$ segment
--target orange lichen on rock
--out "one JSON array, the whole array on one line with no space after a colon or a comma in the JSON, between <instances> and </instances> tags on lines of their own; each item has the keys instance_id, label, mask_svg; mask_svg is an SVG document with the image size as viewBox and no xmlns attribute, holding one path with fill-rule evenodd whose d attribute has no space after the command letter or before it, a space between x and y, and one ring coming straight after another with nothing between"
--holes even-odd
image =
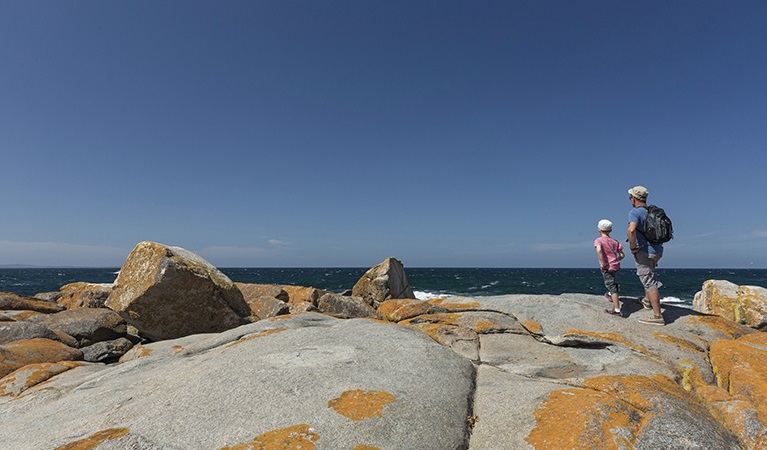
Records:
<instances>
[{"instance_id":1,"label":"orange lichen on rock","mask_svg":"<svg viewBox=\"0 0 767 450\"><path fill-rule=\"evenodd\" d=\"M585 380L584 385L619 397L644 411L651 411L655 406L655 400L660 396L674 399L684 403L689 403L694 399L682 387L669 377L658 374L651 377L639 376L601 376Z\"/></svg>"},{"instance_id":2,"label":"orange lichen on rock","mask_svg":"<svg viewBox=\"0 0 767 450\"><path fill-rule=\"evenodd\" d=\"M482 305L478 302L474 301L465 301L454 299L449 302L444 298L428 299L427 302L431 303L437 306L443 307L449 311L457 312L471 310L479 308Z\"/></svg>"},{"instance_id":3,"label":"orange lichen on rock","mask_svg":"<svg viewBox=\"0 0 767 450\"><path fill-rule=\"evenodd\" d=\"M350 390L342 393L340 397L333 399L328 402L328 407L333 409L340 414L352 420L357 421L368 419L374 417L381 417L385 405L392 403L396 401L393 395L387 392L371 390Z\"/></svg>"},{"instance_id":4,"label":"orange lichen on rock","mask_svg":"<svg viewBox=\"0 0 767 450\"><path fill-rule=\"evenodd\" d=\"M276 329L267 330L260 332L254 333L243 337L237 340L226 345L226 348L239 344L246 341L277 333L287 330L286 328L278 328Z\"/></svg>"},{"instance_id":5,"label":"orange lichen on rock","mask_svg":"<svg viewBox=\"0 0 767 450\"><path fill-rule=\"evenodd\" d=\"M702 404L669 377L662 375L649 376L602 376L584 380L584 388L563 390L552 392L535 413L536 425L525 440L536 449L566 448L571 449L617 449L636 448L637 439L641 438L644 429L649 426L663 414L675 414L678 410L693 411L702 417L707 414Z\"/></svg>"},{"instance_id":6,"label":"orange lichen on rock","mask_svg":"<svg viewBox=\"0 0 767 450\"><path fill-rule=\"evenodd\" d=\"M440 337L444 335L449 333L454 329L459 328L452 325L446 325L438 323L419 323L417 324L410 324L410 326L414 328L423 332L440 344L446 345L446 341Z\"/></svg>"},{"instance_id":7,"label":"orange lichen on rock","mask_svg":"<svg viewBox=\"0 0 767 450\"><path fill-rule=\"evenodd\" d=\"M501 332L505 330L505 327L495 322L487 321L483 321L481 320L476 322L474 326L474 331L481 334L485 334Z\"/></svg>"},{"instance_id":8,"label":"orange lichen on rock","mask_svg":"<svg viewBox=\"0 0 767 450\"><path fill-rule=\"evenodd\" d=\"M311 450L315 448L315 443L320 437L308 424L298 424L290 427L269 431L258 436L251 442L221 448L220 450Z\"/></svg>"},{"instance_id":9,"label":"orange lichen on rock","mask_svg":"<svg viewBox=\"0 0 767 450\"><path fill-rule=\"evenodd\" d=\"M708 386L703 379L697 366L692 362L688 360L681 360L678 370L682 378L680 383L683 388L688 391L695 391Z\"/></svg>"},{"instance_id":10,"label":"orange lichen on rock","mask_svg":"<svg viewBox=\"0 0 767 450\"><path fill-rule=\"evenodd\" d=\"M432 312L437 308L434 304L428 302L415 299L394 299L385 301L376 309L381 317L393 322L398 322Z\"/></svg>"},{"instance_id":11,"label":"orange lichen on rock","mask_svg":"<svg viewBox=\"0 0 767 450\"><path fill-rule=\"evenodd\" d=\"M744 326L738 324L732 321L719 316L708 315L702 316L691 316L690 320L705 324L713 329L721 331L732 338L736 339L752 332L751 330Z\"/></svg>"},{"instance_id":12,"label":"orange lichen on rock","mask_svg":"<svg viewBox=\"0 0 767 450\"><path fill-rule=\"evenodd\" d=\"M706 386L696 390L696 394L703 400L712 416L730 432L737 436L746 449L762 449L767 448L767 425L763 416L749 400L732 396L723 389L717 386Z\"/></svg>"},{"instance_id":13,"label":"orange lichen on rock","mask_svg":"<svg viewBox=\"0 0 767 450\"><path fill-rule=\"evenodd\" d=\"M655 337L682 348L696 352L705 353L706 349L694 343L684 339L664 334L656 331L653 335Z\"/></svg>"},{"instance_id":14,"label":"orange lichen on rock","mask_svg":"<svg viewBox=\"0 0 767 450\"><path fill-rule=\"evenodd\" d=\"M614 332L600 332L572 329L568 329L563 336L575 336L579 335L588 336L602 340L619 343L647 356L659 359L659 356L651 352L646 348L633 344L622 335Z\"/></svg>"},{"instance_id":15,"label":"orange lichen on rock","mask_svg":"<svg viewBox=\"0 0 767 450\"><path fill-rule=\"evenodd\" d=\"M378 447L376 447L365 445L357 445L359 446L355 446L353 450L382 450Z\"/></svg>"},{"instance_id":16,"label":"orange lichen on rock","mask_svg":"<svg viewBox=\"0 0 767 450\"><path fill-rule=\"evenodd\" d=\"M0 396L17 396L28 389L72 368L83 365L83 362L65 361L53 363L40 363L27 365L9 374L0 380Z\"/></svg>"},{"instance_id":17,"label":"orange lichen on rock","mask_svg":"<svg viewBox=\"0 0 767 450\"><path fill-rule=\"evenodd\" d=\"M1 378L22 367L31 364L50 362L56 362L68 360L82 360L83 354L80 350L72 348L60 342L42 338L35 338L33 339L16 341L6 344L0 346L0 378Z\"/></svg>"},{"instance_id":18,"label":"orange lichen on rock","mask_svg":"<svg viewBox=\"0 0 767 450\"><path fill-rule=\"evenodd\" d=\"M90 450L95 449L98 445L107 440L112 440L127 434L130 430L127 428L111 428L109 429L105 429L93 434L86 438L61 446L56 448L56 450Z\"/></svg>"},{"instance_id":19,"label":"orange lichen on rock","mask_svg":"<svg viewBox=\"0 0 767 450\"><path fill-rule=\"evenodd\" d=\"M438 313L434 314L426 314L402 321L402 324L410 325L417 324L425 324L427 323L457 326L460 319L461 315L457 313Z\"/></svg>"},{"instance_id":20,"label":"orange lichen on rock","mask_svg":"<svg viewBox=\"0 0 767 450\"><path fill-rule=\"evenodd\" d=\"M721 340L713 342L709 355L719 386L726 390L731 394L744 397L756 406L765 417L767 417L767 334L763 333L746 335L736 340Z\"/></svg>"},{"instance_id":21,"label":"orange lichen on rock","mask_svg":"<svg viewBox=\"0 0 767 450\"><path fill-rule=\"evenodd\" d=\"M542 325L535 321L531 320L527 320L522 322L522 324L530 333L535 334L542 334L542 329L543 331Z\"/></svg>"},{"instance_id":22,"label":"orange lichen on rock","mask_svg":"<svg viewBox=\"0 0 767 450\"><path fill-rule=\"evenodd\" d=\"M144 346L140 345L137 346L133 349L138 353L135 358L139 358L148 356L152 354L153 350Z\"/></svg>"},{"instance_id":23,"label":"orange lichen on rock","mask_svg":"<svg viewBox=\"0 0 767 450\"><path fill-rule=\"evenodd\" d=\"M619 449L632 448L637 435L641 428L642 411L621 399L609 394L589 389L569 389L552 392L534 414L536 425L524 440L536 449L542 450L555 449L591 450L596 448L603 449Z\"/></svg>"}]
</instances>

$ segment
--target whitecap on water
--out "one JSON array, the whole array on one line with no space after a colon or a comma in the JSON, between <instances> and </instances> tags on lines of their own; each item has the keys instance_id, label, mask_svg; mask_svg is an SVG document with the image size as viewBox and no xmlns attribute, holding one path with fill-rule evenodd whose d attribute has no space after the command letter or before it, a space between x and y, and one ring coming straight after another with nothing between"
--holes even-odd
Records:
<instances>
[{"instance_id":1,"label":"whitecap on water","mask_svg":"<svg viewBox=\"0 0 767 450\"><path fill-rule=\"evenodd\" d=\"M445 296L436 293L424 291L414 291L414 294L417 300L427 300L437 298L442 298Z\"/></svg>"},{"instance_id":2,"label":"whitecap on water","mask_svg":"<svg viewBox=\"0 0 767 450\"><path fill-rule=\"evenodd\" d=\"M686 303L686 302L676 297L665 297L660 300L661 303Z\"/></svg>"}]
</instances>

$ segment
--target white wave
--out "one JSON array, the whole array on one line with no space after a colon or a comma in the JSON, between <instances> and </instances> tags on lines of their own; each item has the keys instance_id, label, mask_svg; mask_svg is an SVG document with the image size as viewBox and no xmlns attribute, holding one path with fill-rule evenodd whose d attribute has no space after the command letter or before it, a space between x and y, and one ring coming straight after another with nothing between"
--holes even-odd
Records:
<instances>
[{"instance_id":1,"label":"white wave","mask_svg":"<svg viewBox=\"0 0 767 450\"><path fill-rule=\"evenodd\" d=\"M499 285L499 281L493 281L489 284L483 285L482 284L481 289L486 289L497 285L498 283Z\"/></svg>"},{"instance_id":2,"label":"white wave","mask_svg":"<svg viewBox=\"0 0 767 450\"><path fill-rule=\"evenodd\" d=\"M414 294L417 300L427 300L437 298L443 298L444 296L437 293L430 292L426 291L414 291Z\"/></svg>"},{"instance_id":3,"label":"white wave","mask_svg":"<svg viewBox=\"0 0 767 450\"><path fill-rule=\"evenodd\" d=\"M662 303L686 303L686 302L676 297L665 297L659 300Z\"/></svg>"}]
</instances>

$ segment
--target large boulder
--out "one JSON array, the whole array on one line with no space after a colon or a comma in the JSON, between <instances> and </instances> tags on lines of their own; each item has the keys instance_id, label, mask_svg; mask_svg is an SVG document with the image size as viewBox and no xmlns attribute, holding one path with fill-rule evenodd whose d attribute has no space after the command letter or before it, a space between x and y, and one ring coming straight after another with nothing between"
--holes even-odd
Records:
<instances>
[{"instance_id":1,"label":"large boulder","mask_svg":"<svg viewBox=\"0 0 767 450\"><path fill-rule=\"evenodd\" d=\"M235 284L242 294L252 313L251 317L251 321L255 321L289 313L289 306L287 302L289 298L288 294L281 286L272 284L258 284L242 283L236 282Z\"/></svg>"},{"instance_id":2,"label":"large boulder","mask_svg":"<svg viewBox=\"0 0 767 450\"><path fill-rule=\"evenodd\" d=\"M61 342L72 347L76 347L78 342L75 338L63 332L49 328L46 324L27 321L19 321L15 322L0 323L0 344L5 344L16 341L40 338L48 339Z\"/></svg>"},{"instance_id":3,"label":"large boulder","mask_svg":"<svg viewBox=\"0 0 767 450\"><path fill-rule=\"evenodd\" d=\"M288 295L287 301L290 303L309 303L316 306L319 298L329 292L310 286L305 286L285 285L281 287Z\"/></svg>"},{"instance_id":4,"label":"large boulder","mask_svg":"<svg viewBox=\"0 0 767 450\"><path fill-rule=\"evenodd\" d=\"M247 302L252 312L252 321L270 318L291 313L290 312L289 304L274 297L266 296L255 298L248 298Z\"/></svg>"},{"instance_id":5,"label":"large boulder","mask_svg":"<svg viewBox=\"0 0 767 450\"><path fill-rule=\"evenodd\" d=\"M319 298L317 304L317 308L323 313L343 318L355 318L374 317L377 312L361 298L352 296L344 296L333 293L328 293Z\"/></svg>"},{"instance_id":6,"label":"large boulder","mask_svg":"<svg viewBox=\"0 0 767 450\"><path fill-rule=\"evenodd\" d=\"M114 340L97 342L89 346L84 347L80 349L83 353L83 360L90 362L104 362L115 361L129 351L133 346L133 342L126 338L122 337Z\"/></svg>"},{"instance_id":7,"label":"large boulder","mask_svg":"<svg viewBox=\"0 0 767 450\"><path fill-rule=\"evenodd\" d=\"M171 247L151 242L141 242L134 248L121 269L112 292L106 302L106 306L118 312L145 337L154 340L170 339L197 333L220 332L244 324L251 312L240 291L228 277L201 257L180 247Z\"/></svg>"},{"instance_id":8,"label":"large boulder","mask_svg":"<svg viewBox=\"0 0 767 450\"><path fill-rule=\"evenodd\" d=\"M20 296L14 293L0 292L0 310L26 310L44 313L52 313L64 310L64 307L55 302L31 297Z\"/></svg>"},{"instance_id":9,"label":"large boulder","mask_svg":"<svg viewBox=\"0 0 767 450\"><path fill-rule=\"evenodd\" d=\"M60 288L60 294L56 301L68 309L83 308L103 308L113 288L113 284L109 283L104 284L83 282L76 282L65 285Z\"/></svg>"},{"instance_id":10,"label":"large boulder","mask_svg":"<svg viewBox=\"0 0 767 450\"><path fill-rule=\"evenodd\" d=\"M125 321L120 315L108 308L80 308L78 309L68 310L53 314L36 316L29 319L30 322L39 323L58 333L64 333L76 339L78 348L88 346L97 342L111 340L127 336L127 326Z\"/></svg>"},{"instance_id":11,"label":"large boulder","mask_svg":"<svg viewBox=\"0 0 767 450\"><path fill-rule=\"evenodd\" d=\"M380 304L385 301L391 299L398 299L415 298L414 293L408 282L402 263L398 260L394 258L387 258L386 260L368 270L358 281L352 289L352 296L361 297L370 305L377 309Z\"/></svg>"},{"instance_id":12,"label":"large boulder","mask_svg":"<svg viewBox=\"0 0 767 450\"><path fill-rule=\"evenodd\" d=\"M288 293L280 286L272 284L259 284L235 282L236 287L240 290L246 302L247 302L251 299L257 299L263 297L272 297L287 303L289 299Z\"/></svg>"},{"instance_id":13,"label":"large boulder","mask_svg":"<svg viewBox=\"0 0 767 450\"><path fill-rule=\"evenodd\" d=\"M309 312L285 319L261 321L214 335L197 335L133 348L140 357L112 366L88 365L71 369L14 397L0 397L0 441L6 449L28 449L86 448L85 443L107 435L111 440L97 448L186 449L257 448L272 449L408 449L435 450L467 448L474 373L473 364L413 329L362 319L341 320ZM54 418L41 427L41 417Z\"/></svg>"},{"instance_id":14,"label":"large boulder","mask_svg":"<svg viewBox=\"0 0 767 450\"><path fill-rule=\"evenodd\" d=\"M697 311L708 314L713 314L750 327L761 330L767 327L767 288L755 286L741 286L725 280L707 280L703 285L702 290L695 294L693 308Z\"/></svg>"}]
</instances>

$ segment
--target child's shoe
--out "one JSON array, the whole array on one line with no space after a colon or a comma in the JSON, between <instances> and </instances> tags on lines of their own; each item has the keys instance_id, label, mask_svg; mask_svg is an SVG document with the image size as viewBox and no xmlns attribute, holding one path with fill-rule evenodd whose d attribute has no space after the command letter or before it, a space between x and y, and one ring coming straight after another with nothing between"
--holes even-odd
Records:
<instances>
[{"instance_id":1,"label":"child's shoe","mask_svg":"<svg viewBox=\"0 0 767 450\"><path fill-rule=\"evenodd\" d=\"M620 311L618 310L617 312L614 308L610 310L606 309L603 311L608 314L613 315L620 317L623 317Z\"/></svg>"}]
</instances>

